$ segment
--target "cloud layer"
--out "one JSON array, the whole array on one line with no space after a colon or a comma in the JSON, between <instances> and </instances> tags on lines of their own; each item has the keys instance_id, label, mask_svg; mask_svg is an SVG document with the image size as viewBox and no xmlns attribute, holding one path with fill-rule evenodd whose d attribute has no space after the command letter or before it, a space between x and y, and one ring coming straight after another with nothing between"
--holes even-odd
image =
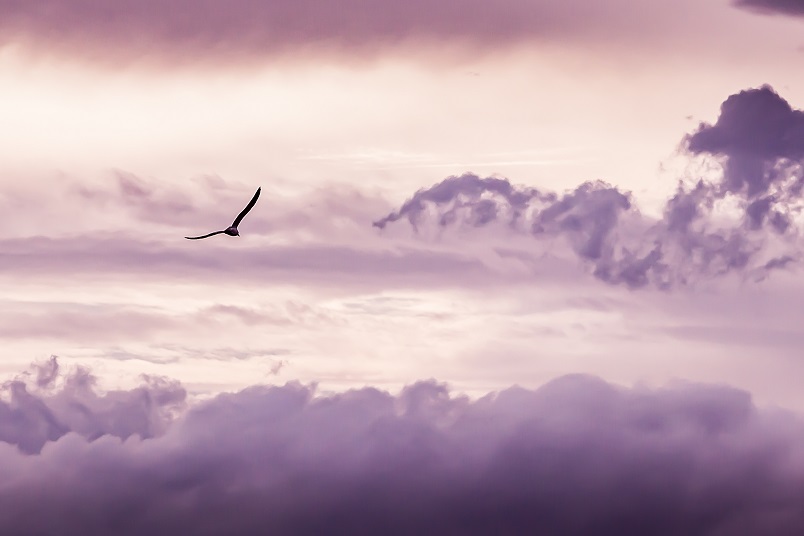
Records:
<instances>
[{"instance_id":1,"label":"cloud layer","mask_svg":"<svg viewBox=\"0 0 804 536\"><path fill-rule=\"evenodd\" d=\"M279 281L344 285L392 286L503 283L510 277L524 278L530 269L559 274L578 259L599 280L631 288L652 287L665 289L727 274L754 280L765 278L771 271L792 268L801 256L800 228L804 177L804 112L793 107L768 86L741 91L727 98L715 123L704 123L683 139L682 156L689 162L706 161L708 172L683 174L675 192L666 202L661 217L643 215L631 194L603 181L589 181L563 193L518 184L501 177L481 177L471 173L451 177L417 192L396 210L379 196L334 188L276 203L249 216L244 241L207 241L200 247L187 244L178 237L227 225L251 191L230 187L220 179L200 178L203 189L161 185L117 170L102 185L65 180L61 192L70 203L30 191L0 196L10 239L0 240L2 262L19 277L33 278L55 274L119 276L133 274L152 280L219 280L221 272L237 266L236 282ZM398 232L404 221L410 224L417 236ZM480 244L479 248L462 248L460 240ZM20 240L20 231L34 234Z\"/></svg>"},{"instance_id":2,"label":"cloud layer","mask_svg":"<svg viewBox=\"0 0 804 536\"><path fill-rule=\"evenodd\" d=\"M575 38L600 38L617 42L626 34L646 35L637 20L655 19L657 6L646 9L618 0L605 6L578 0L557 3L544 0L503 0L491 4L477 0L448 0L437 3L415 0L408 2L386 2L375 0L347 0L334 4L325 0L271 0L265 1L233 0L224 4L213 1L174 0L169 7L155 0L129 0L100 4L91 0L46 0L33 4L11 0L0 0L0 44L20 44L59 53L78 53L81 57L138 59L143 61L208 59L215 58L236 62L290 52L298 54L306 52L348 54L353 57L376 53L378 49L400 46L420 48L439 43L449 43L483 52L519 42Z\"/></svg>"},{"instance_id":3,"label":"cloud layer","mask_svg":"<svg viewBox=\"0 0 804 536\"><path fill-rule=\"evenodd\" d=\"M413 383L396 396L369 387L329 396L304 385L256 386L199 403L175 417L185 400L180 385L157 379L129 392L96 393L85 370L62 377L54 360L27 377L6 385L7 400L0 405L0 472L2 476L0 529L4 533L154 534L169 530L197 534L319 534L323 532L405 534L437 531L444 534L530 533L706 535L797 534L804 530L804 426L797 417L756 409L747 393L724 387L684 384L656 390L619 388L589 376L564 376L534 391L514 387L471 401L432 381Z\"/></svg>"},{"instance_id":4,"label":"cloud layer","mask_svg":"<svg viewBox=\"0 0 804 536\"><path fill-rule=\"evenodd\" d=\"M761 279L768 271L788 266L801 254L795 219L802 209L804 141L804 112L794 109L767 85L730 96L722 105L716 124L703 124L685 139L685 149L690 156L708 156L721 167L715 177L692 177L680 182L675 195L666 202L663 218L656 220L640 215L629 194L602 181L588 182L563 194L512 185L506 178L481 178L472 174L450 177L430 188L420 190L401 207L373 223L380 229L405 218L417 232L424 226L471 229L500 224L513 231L530 235L543 243L557 238L566 240L577 256L591 267L594 275L602 280L635 288L653 284L661 289L707 277L740 271Z\"/></svg>"},{"instance_id":5,"label":"cloud layer","mask_svg":"<svg viewBox=\"0 0 804 536\"><path fill-rule=\"evenodd\" d=\"M218 2L175 0L167 10L160 1L123 1L103 5L87 0L69 1L47 0L36 5L9 0L0 3L0 33L7 42L16 40L100 49L103 45L115 49L170 52L183 51L192 53L264 55L307 46L334 46L341 49L362 48L369 44L386 45L412 38L427 39L462 39L492 43L509 42L540 34L550 33L552 24L562 25L573 22L568 12L551 7L551 3L507 0L493 6L474 0L457 0L436 4L420 1L393 3L364 0L351 0L335 4L320 0L274 0L263 2L236 0L225 5Z\"/></svg>"}]
</instances>

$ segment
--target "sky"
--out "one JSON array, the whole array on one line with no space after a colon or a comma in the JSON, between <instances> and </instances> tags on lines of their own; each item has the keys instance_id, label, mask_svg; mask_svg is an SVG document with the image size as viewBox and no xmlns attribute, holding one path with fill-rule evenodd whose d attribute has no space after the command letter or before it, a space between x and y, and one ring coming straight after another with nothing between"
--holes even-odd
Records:
<instances>
[{"instance_id":1,"label":"sky","mask_svg":"<svg viewBox=\"0 0 804 536\"><path fill-rule=\"evenodd\" d=\"M352 533L518 534L535 528L555 534L800 534L804 526L804 397L800 390L804 284L800 279L804 228L804 3L798 0L620 0L380 1L269 0L191 1L0 0L0 463L3 533L153 534L155 530L203 534L315 534L338 529ZM234 237L184 240L228 226L259 186L263 194Z\"/></svg>"}]
</instances>

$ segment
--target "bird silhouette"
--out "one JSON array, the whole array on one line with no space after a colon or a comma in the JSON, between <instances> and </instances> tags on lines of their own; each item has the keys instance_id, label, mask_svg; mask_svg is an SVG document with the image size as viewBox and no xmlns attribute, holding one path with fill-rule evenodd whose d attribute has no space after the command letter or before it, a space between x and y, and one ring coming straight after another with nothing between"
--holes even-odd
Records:
<instances>
[{"instance_id":1,"label":"bird silhouette","mask_svg":"<svg viewBox=\"0 0 804 536\"><path fill-rule=\"evenodd\" d=\"M238 214L231 226L226 229L209 233L205 235L193 237L185 237L186 239L195 240L207 238L219 234L225 234L231 236L240 236L239 232L237 228L243 219L254 206L259 198L261 190L261 187L259 187L247 206Z\"/></svg>"}]
</instances>

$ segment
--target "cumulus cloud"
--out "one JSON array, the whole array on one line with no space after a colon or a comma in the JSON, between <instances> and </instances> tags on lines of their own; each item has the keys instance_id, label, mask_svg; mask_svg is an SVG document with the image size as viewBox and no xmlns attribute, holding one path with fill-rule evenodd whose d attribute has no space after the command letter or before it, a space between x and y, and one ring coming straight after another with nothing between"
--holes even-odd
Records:
<instances>
[{"instance_id":1,"label":"cumulus cloud","mask_svg":"<svg viewBox=\"0 0 804 536\"><path fill-rule=\"evenodd\" d=\"M730 96L722 105L719 117L715 124L703 124L687 140L689 151L695 154L706 153L724 157L723 181L719 184L718 195L740 194L752 202L768 199L775 201L800 197L804 179L802 175L802 159L804 155L804 111L795 109L769 86L746 90Z\"/></svg>"},{"instance_id":2,"label":"cumulus cloud","mask_svg":"<svg viewBox=\"0 0 804 536\"><path fill-rule=\"evenodd\" d=\"M561 237L569 243L577 256L592 268L594 275L605 281L634 288L650 285L666 288L698 278L736 272L749 273L760 280L771 270L786 267L798 257L796 217L802 209L804 141L804 112L794 109L768 86L733 94L723 104L716 124L703 124L684 140L688 156L708 155L722 166L717 179L680 180L675 194L666 202L662 218L654 219L641 215L629 194L601 181L585 183L563 194L514 185L506 179L495 177L482 178L472 174L450 177L413 195L404 205L374 223L380 230L399 220L407 220L417 232L424 226L478 228L497 224L538 239ZM717 213L723 206L731 206L731 217ZM793 251L777 251L779 243Z\"/></svg>"},{"instance_id":3,"label":"cumulus cloud","mask_svg":"<svg viewBox=\"0 0 804 536\"><path fill-rule=\"evenodd\" d=\"M398 210L374 222L382 230L392 223L405 218L417 232L428 225L443 228L475 229L501 224L507 231L534 237L533 251L546 251L556 239L565 240L579 260L589 266L594 276L606 282L636 288L652 285L661 288L687 283L699 276L714 276L746 269L767 270L784 267L790 262L772 262L762 249L762 237L748 236L746 226L738 224L734 228L716 229L708 219L711 209L709 189L703 185L688 190L682 184L667 204L664 219L657 220L641 215L634 205L630 194L601 181L588 182L564 194L537 191L527 187L514 186L507 179L487 178L468 174L448 178L433 187L419 191ZM512 197L521 201L521 207L511 203Z\"/></svg>"},{"instance_id":4,"label":"cumulus cloud","mask_svg":"<svg viewBox=\"0 0 804 536\"><path fill-rule=\"evenodd\" d=\"M124 440L135 435L140 438L150 438L164 433L172 419L185 404L186 392L180 384L162 378L144 377L143 385L132 390L111 391L101 394L95 390L96 378L86 369L80 368L64 375L55 356L15 379L7 382L0 389L5 398L0 401L0 443L14 446L24 455L38 454L45 445L71 433L90 441L106 436L113 436Z\"/></svg>"},{"instance_id":5,"label":"cumulus cloud","mask_svg":"<svg viewBox=\"0 0 804 536\"><path fill-rule=\"evenodd\" d=\"M681 384L659 389L617 387L590 376L564 376L534 391L513 387L472 401L431 380L410 385L397 395L371 388L325 395L305 385L257 386L197 403L175 415L185 398L181 387L162 379L127 392L95 393L84 372L63 377L52 373L55 361L46 366L45 381L19 379L6 388L11 398L0 405L0 471L2 475L0 529L5 533L155 534L170 530L196 534L442 533L447 534L636 534L698 535L799 534L804 528L804 423L793 415L756 408L747 393L726 387Z\"/></svg>"}]
</instances>

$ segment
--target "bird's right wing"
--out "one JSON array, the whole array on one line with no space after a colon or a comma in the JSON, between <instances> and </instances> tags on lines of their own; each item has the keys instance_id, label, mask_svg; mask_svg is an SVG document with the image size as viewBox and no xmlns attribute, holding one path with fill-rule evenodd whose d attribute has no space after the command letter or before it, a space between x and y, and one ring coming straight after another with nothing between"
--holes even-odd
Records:
<instances>
[{"instance_id":1,"label":"bird's right wing","mask_svg":"<svg viewBox=\"0 0 804 536\"><path fill-rule=\"evenodd\" d=\"M240 213L233 222L232 227L236 228L248 212L253 208L256 203L261 191L261 187L258 187L256 192L246 207Z\"/></svg>"},{"instance_id":2,"label":"bird's right wing","mask_svg":"<svg viewBox=\"0 0 804 536\"><path fill-rule=\"evenodd\" d=\"M194 237L185 237L186 239L195 240L202 239L213 236L219 234L226 232L222 230L220 231L216 231L205 235Z\"/></svg>"}]
</instances>

